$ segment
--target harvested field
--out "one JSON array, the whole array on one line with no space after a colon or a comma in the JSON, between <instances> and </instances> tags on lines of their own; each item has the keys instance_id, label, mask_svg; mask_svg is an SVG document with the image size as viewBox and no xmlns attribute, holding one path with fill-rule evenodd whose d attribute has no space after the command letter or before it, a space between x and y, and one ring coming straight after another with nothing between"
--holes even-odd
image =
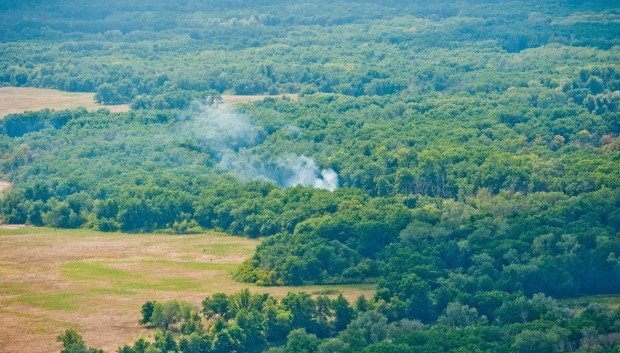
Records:
<instances>
[{"instance_id":1,"label":"harvested field","mask_svg":"<svg viewBox=\"0 0 620 353\"><path fill-rule=\"evenodd\" d=\"M106 233L83 230L66 230L24 227L0 227L0 323L0 353L25 352L37 353L58 352L61 346L55 342L55 337L69 327L75 327L82 333L88 345L114 352L120 344L129 343L139 337L151 333L138 324L141 305L148 300L186 299L198 305L205 296L217 292L233 293L244 288L257 292L268 292L280 297L291 291L303 290L314 294L342 292L350 300L360 295L373 296L374 285L283 287L259 287L234 281L231 276L237 266L253 253L259 241L217 234L188 235L184 236Z\"/></svg>"},{"instance_id":2,"label":"harvested field","mask_svg":"<svg viewBox=\"0 0 620 353\"><path fill-rule=\"evenodd\" d=\"M59 110L83 107L89 110L108 109L113 112L118 112L127 111L131 108L127 105L116 105L106 106L95 103L94 98L94 93L86 93L68 92L52 89L45 89L25 87L0 87L0 118L4 117L10 114L22 113L28 111L36 111L46 109Z\"/></svg>"}]
</instances>

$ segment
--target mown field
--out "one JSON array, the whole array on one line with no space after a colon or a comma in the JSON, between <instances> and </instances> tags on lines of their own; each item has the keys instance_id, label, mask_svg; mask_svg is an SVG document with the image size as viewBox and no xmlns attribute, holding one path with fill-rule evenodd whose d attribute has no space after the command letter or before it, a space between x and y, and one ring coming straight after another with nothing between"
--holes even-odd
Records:
<instances>
[{"instance_id":1,"label":"mown field","mask_svg":"<svg viewBox=\"0 0 620 353\"><path fill-rule=\"evenodd\" d=\"M47 89L24 87L0 87L0 118L4 117L10 114L22 113L28 111L36 111L46 109L58 110L84 107L89 110L95 110L105 108L113 112L129 111L129 105L115 105L105 106L96 103L94 99L95 93L68 92L52 89Z\"/></svg>"},{"instance_id":2,"label":"mown field","mask_svg":"<svg viewBox=\"0 0 620 353\"><path fill-rule=\"evenodd\" d=\"M361 295L372 296L375 291L373 285L286 287L259 287L233 281L231 274L241 262L252 255L259 241L215 233L196 235L133 235L117 233L102 233L85 230L60 230L56 228L6 227L0 228L0 323L0 352L56 352L61 346L55 343L55 337L68 327L74 327L82 332L87 343L114 352L119 342L129 342L150 332L138 324L141 305L148 300L185 299L198 305L205 296L217 292L233 293L243 288L258 292L268 292L279 297L290 291L304 290L313 294L342 292L349 300Z\"/></svg>"}]
</instances>

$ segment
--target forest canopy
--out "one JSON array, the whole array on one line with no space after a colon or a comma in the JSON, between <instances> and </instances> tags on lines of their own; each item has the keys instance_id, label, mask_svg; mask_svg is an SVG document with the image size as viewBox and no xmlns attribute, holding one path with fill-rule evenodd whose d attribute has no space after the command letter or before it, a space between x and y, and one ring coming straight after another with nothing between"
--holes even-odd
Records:
<instances>
[{"instance_id":1,"label":"forest canopy","mask_svg":"<svg viewBox=\"0 0 620 353\"><path fill-rule=\"evenodd\" d=\"M236 271L236 280L266 285L377 283L377 295L350 304L345 299L291 294L280 300L246 292L208 297L199 310L184 302L144 304L142 323L160 329L154 343L138 341L118 352L246 352L250 350L276 352L619 352L618 311L596 305L573 309L554 299L620 294L620 62L618 5L608 1L314 1L106 1L105 6L88 0L14 1L0 4L0 85L44 87L77 92L93 92L101 104L131 103L131 112L71 110L26 112L0 119L0 176L14 185L0 200L0 218L7 223L141 233L158 231L177 234L219 230L240 236L265 238L255 254ZM221 95L273 95L295 93L232 106L220 103ZM89 351L77 332L68 331L60 338L67 352Z\"/></svg>"}]
</instances>

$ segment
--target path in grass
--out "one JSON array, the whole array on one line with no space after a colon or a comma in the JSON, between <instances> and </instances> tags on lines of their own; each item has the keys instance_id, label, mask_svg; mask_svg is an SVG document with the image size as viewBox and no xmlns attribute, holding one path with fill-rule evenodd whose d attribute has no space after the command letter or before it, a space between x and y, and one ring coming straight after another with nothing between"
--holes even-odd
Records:
<instances>
[{"instance_id":1,"label":"path in grass","mask_svg":"<svg viewBox=\"0 0 620 353\"><path fill-rule=\"evenodd\" d=\"M149 332L138 325L141 305L148 300L185 299L198 305L205 296L219 291L231 293L247 287L256 292L267 292L281 297L291 290L304 290L314 294L341 292L351 300L362 294L370 297L375 292L372 285L287 287L258 287L233 281L231 274L239 264L252 255L259 241L218 234L184 236L162 235L131 235L116 233L102 233L84 230L61 230L42 228L12 228L0 227L0 323L0 352L58 352L60 348L54 338L68 327L74 327L82 332L87 343L114 352L120 343L128 343Z\"/></svg>"}]
</instances>

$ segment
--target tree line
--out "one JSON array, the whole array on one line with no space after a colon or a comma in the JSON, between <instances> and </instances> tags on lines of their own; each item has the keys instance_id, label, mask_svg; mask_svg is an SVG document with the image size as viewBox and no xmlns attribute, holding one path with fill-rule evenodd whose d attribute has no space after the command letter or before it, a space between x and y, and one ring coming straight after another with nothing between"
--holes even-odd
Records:
<instances>
[{"instance_id":1,"label":"tree line","mask_svg":"<svg viewBox=\"0 0 620 353\"><path fill-rule=\"evenodd\" d=\"M452 302L432 325L411 319L390 320L383 301L377 297L370 301L361 295L352 305L341 295L331 298L325 295L312 296L304 292L290 293L279 300L267 294L253 294L246 290L229 295L220 292L206 297L198 307L186 301L147 302L142 306L140 323L156 330L153 340L138 339L132 343L118 348L117 353L233 353L237 352L300 353L340 353L459 352L548 353L555 352L616 352L620 341L614 322L620 318L618 309L609 311L596 303L576 310L542 294L504 298L497 296L493 300L500 305L487 316L476 308L457 301ZM102 351L87 347L80 335L73 329L69 329L57 338L63 345L62 353L96 353Z\"/></svg>"}]
</instances>

